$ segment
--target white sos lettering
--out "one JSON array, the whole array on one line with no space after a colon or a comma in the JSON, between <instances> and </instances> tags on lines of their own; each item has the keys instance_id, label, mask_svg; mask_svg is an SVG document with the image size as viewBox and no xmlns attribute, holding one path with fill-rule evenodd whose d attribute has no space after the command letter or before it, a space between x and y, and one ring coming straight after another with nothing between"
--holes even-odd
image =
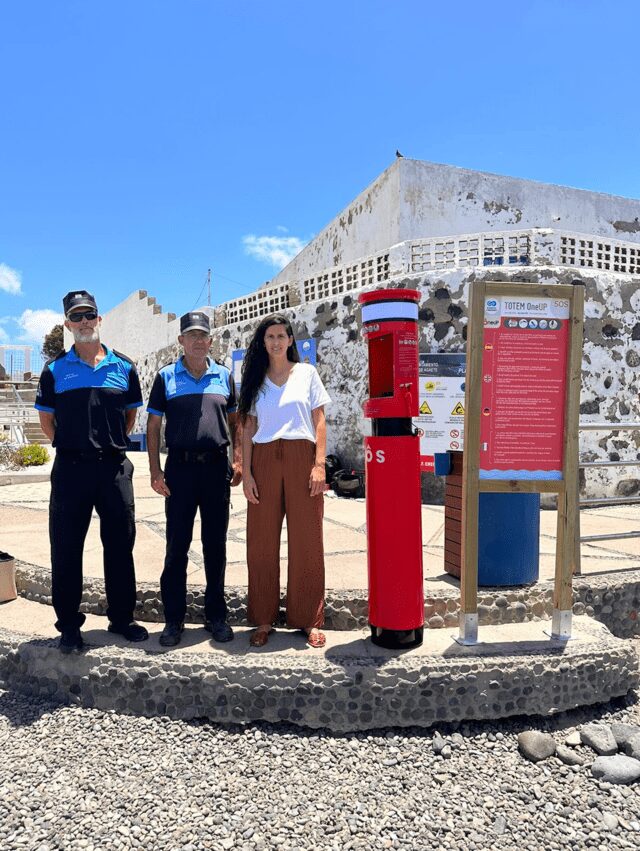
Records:
<instances>
[{"instance_id":1,"label":"white sos lettering","mask_svg":"<svg viewBox=\"0 0 640 851\"><path fill-rule=\"evenodd\" d=\"M376 463L385 463L385 450L376 450L375 455L375 459ZM372 460L374 460L374 454L370 447L367 447L365 454L366 463L371 463Z\"/></svg>"}]
</instances>

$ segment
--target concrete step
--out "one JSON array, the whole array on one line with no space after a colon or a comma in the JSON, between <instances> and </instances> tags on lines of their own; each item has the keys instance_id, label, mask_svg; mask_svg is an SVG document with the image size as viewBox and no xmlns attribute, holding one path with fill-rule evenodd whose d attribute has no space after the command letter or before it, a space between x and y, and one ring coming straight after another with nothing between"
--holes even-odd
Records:
<instances>
[{"instance_id":1,"label":"concrete step","mask_svg":"<svg viewBox=\"0 0 640 851\"><path fill-rule=\"evenodd\" d=\"M45 445L52 443L47 436L41 429L39 422L28 422L23 424L23 431L25 436L29 443L35 443Z\"/></svg>"},{"instance_id":2,"label":"concrete step","mask_svg":"<svg viewBox=\"0 0 640 851\"><path fill-rule=\"evenodd\" d=\"M64 656L57 648L52 614L47 608L20 598L3 606L0 633L0 680L17 692L85 706L147 716L162 715L183 719L203 717L222 723L245 723L258 720L289 723L341 732L396 726L428 726L441 722L500 718L518 714L545 715L625 695L638 681L638 656L633 642L620 640L589 618L574 619L574 641L556 643L543 634L540 624L526 623L487 628L482 643L468 648L458 645L445 630L430 630L422 647L399 653L375 647L364 633L334 631L327 634L327 646L320 651L307 647L300 633L278 630L263 649L249 648L249 629L239 628L233 642L216 646L201 627L187 628L180 647L163 650L157 640L162 625L149 625L150 640L134 646L105 631L106 619L89 614L83 632L87 646L84 652Z\"/></svg>"}]
</instances>

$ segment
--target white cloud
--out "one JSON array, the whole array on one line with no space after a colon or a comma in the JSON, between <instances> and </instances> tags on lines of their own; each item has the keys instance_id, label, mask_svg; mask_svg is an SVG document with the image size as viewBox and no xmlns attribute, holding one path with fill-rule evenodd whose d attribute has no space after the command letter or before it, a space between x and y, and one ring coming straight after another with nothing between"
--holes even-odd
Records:
<instances>
[{"instance_id":1,"label":"white cloud","mask_svg":"<svg viewBox=\"0 0 640 851\"><path fill-rule=\"evenodd\" d=\"M4 291L13 295L21 295L21 274L4 263L0 263L0 291Z\"/></svg>"},{"instance_id":2,"label":"white cloud","mask_svg":"<svg viewBox=\"0 0 640 851\"><path fill-rule=\"evenodd\" d=\"M269 264L275 268L280 269L287 265L305 246L306 242L295 236L263 236L247 235L242 238L246 253L260 260Z\"/></svg>"},{"instance_id":3,"label":"white cloud","mask_svg":"<svg viewBox=\"0 0 640 851\"><path fill-rule=\"evenodd\" d=\"M50 309L26 309L19 317L15 317L14 321L19 327L18 343L33 343L42 344L46 334L50 332L54 325L64 323L64 315Z\"/></svg>"},{"instance_id":4,"label":"white cloud","mask_svg":"<svg viewBox=\"0 0 640 851\"><path fill-rule=\"evenodd\" d=\"M40 347L46 334L50 332L54 325L64 323L64 314L48 309L27 309L19 316L6 316L0 317L0 343L7 344L34 344Z\"/></svg>"}]
</instances>

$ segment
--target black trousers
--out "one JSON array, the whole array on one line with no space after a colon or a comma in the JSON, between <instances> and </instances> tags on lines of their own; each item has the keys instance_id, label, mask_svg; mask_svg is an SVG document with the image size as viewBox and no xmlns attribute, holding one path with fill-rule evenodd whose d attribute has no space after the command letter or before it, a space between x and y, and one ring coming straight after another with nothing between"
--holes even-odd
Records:
<instances>
[{"instance_id":1,"label":"black trousers","mask_svg":"<svg viewBox=\"0 0 640 851\"><path fill-rule=\"evenodd\" d=\"M225 453L211 462L181 461L172 459L170 452L165 469L165 481L171 494L165 501L166 517L166 555L161 581L161 591L166 622L183 622L186 611L187 570L189 548L191 544L196 513L199 507L206 583L205 600L205 619L213 621L226 619L227 609L224 593L226 561L226 540L229 516L231 468Z\"/></svg>"},{"instance_id":2,"label":"black trousers","mask_svg":"<svg viewBox=\"0 0 640 851\"><path fill-rule=\"evenodd\" d=\"M83 549L94 506L100 518L100 532L103 548L104 577L109 619L114 624L127 624L132 621L136 600L136 589L133 550L135 539L135 517L132 479L133 465L124 455L90 459L58 453L52 469L49 524L52 570L52 601L57 616L56 629L61 630L82 626L86 616L79 612L82 594L82 567Z\"/></svg>"}]
</instances>

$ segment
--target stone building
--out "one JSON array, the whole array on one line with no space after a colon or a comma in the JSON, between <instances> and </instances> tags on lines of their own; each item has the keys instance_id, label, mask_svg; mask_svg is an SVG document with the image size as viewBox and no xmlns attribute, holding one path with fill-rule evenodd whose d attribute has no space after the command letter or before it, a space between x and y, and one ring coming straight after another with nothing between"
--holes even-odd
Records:
<instances>
[{"instance_id":1,"label":"stone building","mask_svg":"<svg viewBox=\"0 0 640 851\"><path fill-rule=\"evenodd\" d=\"M639 385L640 345L640 201L402 158L395 161L263 288L215 307L214 351L216 356L228 360L233 349L244 348L259 318L276 310L288 313L297 336L316 338L319 371L334 401L327 410L329 451L336 451L349 466L362 467L362 438L369 430L360 408L366 392L365 348L361 338L357 295L364 287L407 286L420 290L420 351L463 351L465 344L469 287L478 279L566 284L580 279L587 286L581 410L582 422L612 422L612 431L581 433L582 460L640 460L640 431L614 430L615 423L640 421ZM103 339L137 359L144 390L147 394L156 369L177 354L178 320L143 291L136 291L104 317ZM640 477L636 467L612 467L586 471L581 490L590 497L640 494ZM435 497L439 491L439 484L427 476L424 489ZM138 428L144 428L144 413L139 414Z\"/></svg>"}]
</instances>

